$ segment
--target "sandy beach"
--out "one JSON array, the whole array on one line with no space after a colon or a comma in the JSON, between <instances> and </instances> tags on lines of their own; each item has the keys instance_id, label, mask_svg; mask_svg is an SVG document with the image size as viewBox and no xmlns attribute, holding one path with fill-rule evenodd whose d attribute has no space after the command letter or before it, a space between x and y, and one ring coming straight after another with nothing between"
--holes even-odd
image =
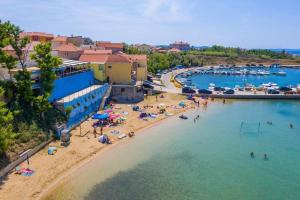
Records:
<instances>
[{"instance_id":1,"label":"sandy beach","mask_svg":"<svg viewBox=\"0 0 300 200\"><path fill-rule=\"evenodd\" d=\"M183 112L198 106L191 101L186 100L186 97L175 94L164 94L164 98L152 96L147 97L144 101L137 104L138 106L142 108L148 113L158 113L159 111L158 106L163 105L166 107L166 112L171 115L159 114L156 118L152 118L147 120L139 119L140 112L134 111L132 109L132 105L126 104L116 104L112 110L117 113L125 113L121 116L126 118L125 123L114 127L106 127L103 129L103 133L108 135L114 144L110 145L106 145L98 142L98 138L94 136L92 124L96 121L90 118L81 124L81 132L82 136L80 136L80 127L75 128L72 132L71 143L67 148L60 146L60 140L52 143L30 158L30 168L35 171L34 175L29 177L18 175L13 172L7 176L2 185L0 185L0 195L1 199L11 200L26 199L39 199L57 183L66 176L66 175L90 160L99 152L104 149L112 148L120 142L131 138L126 138L122 140L118 139L118 136L123 133L127 134L132 131L142 133L142 129L146 128L155 124L166 118ZM49 146L54 146L58 148L56 155L48 155L47 150ZM181 101L185 102L187 106L183 109L177 105ZM27 162L20 164L20 168L27 167ZM119 131L119 134L111 134L113 130ZM100 128L96 130L100 134Z\"/></svg>"}]
</instances>

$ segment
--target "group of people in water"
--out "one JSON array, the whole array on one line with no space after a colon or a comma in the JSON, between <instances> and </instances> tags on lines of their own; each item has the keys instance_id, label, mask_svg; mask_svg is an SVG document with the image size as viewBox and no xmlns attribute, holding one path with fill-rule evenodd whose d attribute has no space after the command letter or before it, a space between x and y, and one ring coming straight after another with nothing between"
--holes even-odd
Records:
<instances>
[{"instance_id":1,"label":"group of people in water","mask_svg":"<svg viewBox=\"0 0 300 200\"><path fill-rule=\"evenodd\" d=\"M272 125L273 124L272 121L267 121L267 122L268 125ZM293 129L292 128L294 127L292 123L290 123L289 126L289 128Z\"/></svg>"},{"instance_id":2,"label":"group of people in water","mask_svg":"<svg viewBox=\"0 0 300 200\"><path fill-rule=\"evenodd\" d=\"M269 160L269 159L267 155L268 154L264 154L264 158L263 156L264 160ZM251 158L255 158L254 152L251 152L250 155Z\"/></svg>"}]
</instances>

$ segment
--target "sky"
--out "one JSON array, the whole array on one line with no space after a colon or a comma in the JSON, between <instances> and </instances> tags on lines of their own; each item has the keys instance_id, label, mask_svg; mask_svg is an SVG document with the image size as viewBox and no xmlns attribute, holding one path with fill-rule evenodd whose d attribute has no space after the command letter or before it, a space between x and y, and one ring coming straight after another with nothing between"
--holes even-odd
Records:
<instances>
[{"instance_id":1,"label":"sky","mask_svg":"<svg viewBox=\"0 0 300 200\"><path fill-rule=\"evenodd\" d=\"M3 22L8 20L19 26L25 31L35 31L52 33L58 35L80 35L89 37L95 40L99 40L131 43L144 43L156 45L161 44L168 44L174 41L185 41L195 46L218 45L247 48L300 48L300 0L25 0L0 0L0 18Z\"/></svg>"}]
</instances>

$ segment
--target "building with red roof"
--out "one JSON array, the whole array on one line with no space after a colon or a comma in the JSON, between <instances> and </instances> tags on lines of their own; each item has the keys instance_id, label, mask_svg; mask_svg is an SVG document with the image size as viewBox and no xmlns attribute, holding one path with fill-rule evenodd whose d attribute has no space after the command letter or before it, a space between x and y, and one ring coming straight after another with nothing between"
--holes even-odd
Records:
<instances>
[{"instance_id":1,"label":"building with red roof","mask_svg":"<svg viewBox=\"0 0 300 200\"><path fill-rule=\"evenodd\" d=\"M78 60L83 51L78 47L71 43L66 43L68 44L63 44L53 49L53 54L62 58L72 60Z\"/></svg>"},{"instance_id":2,"label":"building with red roof","mask_svg":"<svg viewBox=\"0 0 300 200\"><path fill-rule=\"evenodd\" d=\"M52 44L52 48L54 48L54 49L61 45L66 44L67 44L67 36L58 36L54 38L54 40L53 38L51 42Z\"/></svg>"},{"instance_id":3,"label":"building with red roof","mask_svg":"<svg viewBox=\"0 0 300 200\"><path fill-rule=\"evenodd\" d=\"M85 49L83 52L83 54L91 55L91 54L93 55L95 54L100 55L110 55L112 54L112 50L104 50L90 49Z\"/></svg>"},{"instance_id":4,"label":"building with red roof","mask_svg":"<svg viewBox=\"0 0 300 200\"><path fill-rule=\"evenodd\" d=\"M123 51L123 43L114 43L106 41L97 41L96 44L97 47L107 50L112 50L112 53L116 53L122 51Z\"/></svg>"}]
</instances>

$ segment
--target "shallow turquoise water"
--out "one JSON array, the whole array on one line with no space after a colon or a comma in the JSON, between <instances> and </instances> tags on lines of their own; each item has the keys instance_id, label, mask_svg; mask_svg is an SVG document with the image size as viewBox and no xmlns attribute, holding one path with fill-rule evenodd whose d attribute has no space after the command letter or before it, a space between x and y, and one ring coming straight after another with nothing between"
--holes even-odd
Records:
<instances>
[{"instance_id":1,"label":"shallow turquoise water","mask_svg":"<svg viewBox=\"0 0 300 200\"><path fill-rule=\"evenodd\" d=\"M149 129L143 134L137 135L134 139L117 146L104 153L97 158L80 169L55 190L47 199L85 199L136 200L140 199L149 200L168 199L189 200L202 199L209 200L222 199L226 200L239 199L260 199L265 200L300 199L300 102L284 101L235 101L224 104L218 103L210 104L206 110L195 110L188 113L190 120L183 121L176 118L170 119L159 125ZM192 119L199 113L200 118L195 124ZM255 159L250 158L249 154L252 150L255 154ZM268 153L269 160L265 161L262 156ZM293 123L294 129L289 129L289 123ZM272 121L273 125L268 125L266 121ZM245 123L241 129L241 122Z\"/></svg>"},{"instance_id":2,"label":"shallow turquoise water","mask_svg":"<svg viewBox=\"0 0 300 200\"><path fill-rule=\"evenodd\" d=\"M232 88L236 86L234 85L238 85L242 87L246 85L247 84L252 84L256 86L259 86L264 83L268 83L271 82L276 83L280 86L287 86L291 85L295 88L299 83L300 85L300 69L286 68L273 68L269 69L271 73L276 72L280 70L284 71L288 74L285 76L281 76L270 74L272 75L266 76L241 75L222 75L196 74L190 77L194 85L198 88L204 89L203 88L207 89L210 83L213 83L220 87L230 87Z\"/></svg>"}]
</instances>

